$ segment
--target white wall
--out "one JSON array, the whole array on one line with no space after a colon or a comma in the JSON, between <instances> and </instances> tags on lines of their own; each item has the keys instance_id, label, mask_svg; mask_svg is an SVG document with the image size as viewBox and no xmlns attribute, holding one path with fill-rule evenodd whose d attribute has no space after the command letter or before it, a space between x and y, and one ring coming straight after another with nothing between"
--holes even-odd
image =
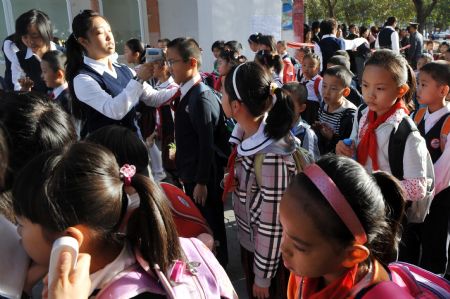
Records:
<instances>
[{"instance_id":1,"label":"white wall","mask_svg":"<svg viewBox=\"0 0 450 299\"><path fill-rule=\"evenodd\" d=\"M182 36L189 36L197 39L203 51L203 71L212 71L214 58L211 52L211 46L214 41L219 40L236 40L242 43L244 50L243 54L247 56L249 59L253 59L254 55L249 48L247 41L249 35L255 32L253 24L254 16L261 19L261 16L275 20L279 26L274 31L266 32L259 27L258 32L281 36L281 0L275 0L176 0L169 1L162 0L159 5L161 32L162 37L172 38Z\"/></svg>"}]
</instances>

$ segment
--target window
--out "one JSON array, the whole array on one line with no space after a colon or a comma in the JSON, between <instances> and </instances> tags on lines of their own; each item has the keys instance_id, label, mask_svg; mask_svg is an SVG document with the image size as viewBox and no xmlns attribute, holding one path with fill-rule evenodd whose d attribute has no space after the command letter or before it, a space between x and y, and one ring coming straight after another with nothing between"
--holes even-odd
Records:
<instances>
[{"instance_id":1,"label":"window","mask_svg":"<svg viewBox=\"0 0 450 299\"><path fill-rule=\"evenodd\" d=\"M134 0L125 1L121 0L102 0L104 15L111 25L116 44L116 52L122 55L124 51L124 46L127 40L134 38L142 39L140 27L140 18L138 1Z\"/></svg>"}]
</instances>

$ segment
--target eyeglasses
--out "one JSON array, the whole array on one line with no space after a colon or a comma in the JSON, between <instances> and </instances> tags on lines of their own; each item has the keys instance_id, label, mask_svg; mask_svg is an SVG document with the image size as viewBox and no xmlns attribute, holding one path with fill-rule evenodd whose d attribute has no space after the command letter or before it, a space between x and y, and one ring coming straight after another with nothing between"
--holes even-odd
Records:
<instances>
[{"instance_id":1,"label":"eyeglasses","mask_svg":"<svg viewBox=\"0 0 450 299\"><path fill-rule=\"evenodd\" d=\"M169 68L173 67L174 64L180 62L184 60L180 59L176 59L174 60L168 60L167 63L168 67L171 67Z\"/></svg>"}]
</instances>

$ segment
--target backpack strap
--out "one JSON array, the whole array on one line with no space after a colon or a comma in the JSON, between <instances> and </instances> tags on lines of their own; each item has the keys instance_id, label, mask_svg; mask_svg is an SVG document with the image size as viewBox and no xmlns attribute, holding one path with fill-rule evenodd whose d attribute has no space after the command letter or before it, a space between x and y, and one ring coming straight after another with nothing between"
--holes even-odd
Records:
<instances>
[{"instance_id":1,"label":"backpack strap","mask_svg":"<svg viewBox=\"0 0 450 299\"><path fill-rule=\"evenodd\" d=\"M358 125L359 127L359 123L362 117L363 110L368 106L364 103L360 105L357 110L357 119Z\"/></svg>"},{"instance_id":2,"label":"backpack strap","mask_svg":"<svg viewBox=\"0 0 450 299\"><path fill-rule=\"evenodd\" d=\"M450 132L450 114L447 114L447 117L443 124L441 128L440 136L441 142L440 141L441 151L443 152L445 148L447 140L447 138Z\"/></svg>"},{"instance_id":3,"label":"backpack strap","mask_svg":"<svg viewBox=\"0 0 450 299\"><path fill-rule=\"evenodd\" d=\"M424 116L427 110L426 106L421 108L420 107L414 115L414 121L417 126L420 123Z\"/></svg>"},{"instance_id":4,"label":"backpack strap","mask_svg":"<svg viewBox=\"0 0 450 299\"><path fill-rule=\"evenodd\" d=\"M364 289L358 293L355 297L355 299L376 299L385 298L406 299L410 299L414 298L414 297L395 283L391 281L385 281L372 285Z\"/></svg>"},{"instance_id":5,"label":"backpack strap","mask_svg":"<svg viewBox=\"0 0 450 299\"><path fill-rule=\"evenodd\" d=\"M412 119L408 117L404 117L398 126L396 130L393 130L390 136L388 150L389 163L391 170L392 175L398 179L403 180L404 173L403 164L403 160L407 138L413 131L417 131L417 128Z\"/></svg>"},{"instance_id":6,"label":"backpack strap","mask_svg":"<svg viewBox=\"0 0 450 299\"><path fill-rule=\"evenodd\" d=\"M319 98L320 100L320 96L319 87L321 80L322 82L322 77L320 76L318 76L314 82L314 91L318 99Z\"/></svg>"},{"instance_id":7,"label":"backpack strap","mask_svg":"<svg viewBox=\"0 0 450 299\"><path fill-rule=\"evenodd\" d=\"M308 165L314 163L314 160L310 153L305 149L297 146L295 150L292 154L295 164L296 169L298 173L303 171L304 168ZM253 165L255 176L256 181L259 187L262 183L262 166L266 153L257 153L254 158Z\"/></svg>"}]
</instances>

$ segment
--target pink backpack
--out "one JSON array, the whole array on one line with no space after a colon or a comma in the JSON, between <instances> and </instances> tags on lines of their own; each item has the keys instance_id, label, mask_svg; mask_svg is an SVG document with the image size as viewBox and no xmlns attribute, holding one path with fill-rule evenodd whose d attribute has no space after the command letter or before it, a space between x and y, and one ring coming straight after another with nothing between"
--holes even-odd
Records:
<instances>
[{"instance_id":1,"label":"pink backpack","mask_svg":"<svg viewBox=\"0 0 450 299\"><path fill-rule=\"evenodd\" d=\"M401 299L405 298L430 299L450 298L450 283L445 279L422 268L403 262L390 263L389 268L391 276L391 281L382 282L368 288L364 294L360 294L356 298L370 299L385 298L390 298Z\"/></svg>"},{"instance_id":2,"label":"pink backpack","mask_svg":"<svg viewBox=\"0 0 450 299\"><path fill-rule=\"evenodd\" d=\"M188 262L175 262L172 270L168 278L156 265L154 269L157 274L157 278L152 274L146 271L150 267L137 253L136 258L138 262L118 275L105 287L100 291L96 298L99 299L126 299L131 298L145 292L156 294L164 295L171 299L178 298L186 299L193 298L225 298L230 299L238 298L230 281L225 271L221 266L212 253L203 243L195 238L180 238L181 246Z\"/></svg>"}]
</instances>

